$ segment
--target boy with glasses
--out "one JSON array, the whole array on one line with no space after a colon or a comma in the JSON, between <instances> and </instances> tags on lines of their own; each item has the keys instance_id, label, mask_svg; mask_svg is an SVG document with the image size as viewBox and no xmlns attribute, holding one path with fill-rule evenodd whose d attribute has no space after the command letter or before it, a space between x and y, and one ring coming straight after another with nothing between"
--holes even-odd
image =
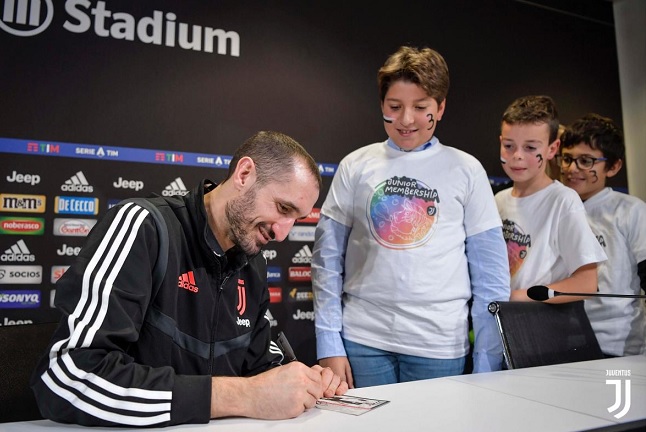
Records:
<instances>
[{"instance_id":1,"label":"boy with glasses","mask_svg":"<svg viewBox=\"0 0 646 432\"><path fill-rule=\"evenodd\" d=\"M608 261L598 267L598 288L600 293L621 294L639 294L646 289L646 203L638 198L606 188L606 179L616 175L622 167L625 151L622 131L609 119L596 114L589 114L574 122L562 135L562 153L559 157L563 183L576 191L583 201L588 217L589 224L608 257ZM585 308L604 354L611 356L646 354L646 315L644 301L639 299L601 298L589 298L585 303Z\"/></svg>"},{"instance_id":2,"label":"boy with glasses","mask_svg":"<svg viewBox=\"0 0 646 432\"><path fill-rule=\"evenodd\" d=\"M507 246L511 278L511 301L530 301L526 290L533 286L546 286L555 291L593 293L597 291L597 264L606 260L606 256L587 223L584 207L576 193L548 176L544 166L557 154L560 142L557 136L559 123L556 106L549 96L526 96L516 100L507 108L502 117L500 141L500 155L503 169L513 182L513 186L497 193L495 197L499 212L503 222L503 232ZM557 303L579 300L586 298L578 296L559 296L546 301Z\"/></svg>"}]
</instances>

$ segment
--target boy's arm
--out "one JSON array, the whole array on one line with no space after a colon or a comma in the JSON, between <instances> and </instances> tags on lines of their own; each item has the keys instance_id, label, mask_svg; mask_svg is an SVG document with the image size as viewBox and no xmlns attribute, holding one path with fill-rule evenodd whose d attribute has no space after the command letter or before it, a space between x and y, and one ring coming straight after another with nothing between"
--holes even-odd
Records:
<instances>
[{"instance_id":1,"label":"boy's arm","mask_svg":"<svg viewBox=\"0 0 646 432\"><path fill-rule=\"evenodd\" d=\"M592 294L597 292L597 263L592 263L580 267L569 277L546 286L554 291L565 292L588 293ZM587 299L590 297L578 296L556 296L543 302L546 303L564 303ZM527 289L512 290L511 301L533 301L527 295Z\"/></svg>"}]
</instances>

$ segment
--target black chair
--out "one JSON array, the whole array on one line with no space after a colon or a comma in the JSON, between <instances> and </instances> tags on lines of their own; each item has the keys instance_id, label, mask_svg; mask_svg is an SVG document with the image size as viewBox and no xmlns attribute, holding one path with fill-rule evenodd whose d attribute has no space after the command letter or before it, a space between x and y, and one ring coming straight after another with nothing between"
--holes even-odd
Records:
<instances>
[{"instance_id":1,"label":"black chair","mask_svg":"<svg viewBox=\"0 0 646 432\"><path fill-rule=\"evenodd\" d=\"M505 361L508 369L514 369L580 361L600 359L604 357L585 311L583 301L578 301L562 304L549 304L538 302L493 302L489 304L489 310L495 317L502 340Z\"/></svg>"},{"instance_id":2,"label":"black chair","mask_svg":"<svg viewBox=\"0 0 646 432\"><path fill-rule=\"evenodd\" d=\"M0 423L43 419L37 407L35 398L29 384L30 377L39 360L43 356L58 323L31 324L0 326Z\"/></svg>"}]
</instances>

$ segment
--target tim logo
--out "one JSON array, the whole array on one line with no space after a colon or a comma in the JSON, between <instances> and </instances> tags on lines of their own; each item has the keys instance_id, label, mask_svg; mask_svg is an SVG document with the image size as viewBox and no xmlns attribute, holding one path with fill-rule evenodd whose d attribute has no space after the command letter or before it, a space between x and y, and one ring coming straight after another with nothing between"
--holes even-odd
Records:
<instances>
[{"instance_id":1,"label":"tim logo","mask_svg":"<svg viewBox=\"0 0 646 432\"><path fill-rule=\"evenodd\" d=\"M631 379L607 379L606 384L615 386L615 401L613 405L607 408L608 412L612 414L615 418L619 419L625 416L631 408ZM606 370L606 376L613 376L626 377L630 376L631 370ZM623 393L624 397L622 399L622 387L624 387ZM623 409L620 410L622 403L624 404Z\"/></svg>"},{"instance_id":2,"label":"tim logo","mask_svg":"<svg viewBox=\"0 0 646 432\"><path fill-rule=\"evenodd\" d=\"M242 279L238 279L238 303L236 307L237 311L238 311L239 315L243 315L246 310L246 289L244 285L245 281Z\"/></svg>"},{"instance_id":3,"label":"tim logo","mask_svg":"<svg viewBox=\"0 0 646 432\"><path fill-rule=\"evenodd\" d=\"M4 0L4 2L0 1L0 5L2 5L2 14L0 18L0 28L13 35L24 37L37 35L47 29L51 22L53 17L54 11L52 0Z\"/></svg>"}]
</instances>

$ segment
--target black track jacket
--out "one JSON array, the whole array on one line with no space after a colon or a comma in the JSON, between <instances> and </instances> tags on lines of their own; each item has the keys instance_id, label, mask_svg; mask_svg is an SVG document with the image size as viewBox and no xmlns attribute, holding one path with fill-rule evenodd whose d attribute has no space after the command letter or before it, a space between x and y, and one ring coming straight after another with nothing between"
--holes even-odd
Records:
<instances>
[{"instance_id":1,"label":"black track jacket","mask_svg":"<svg viewBox=\"0 0 646 432\"><path fill-rule=\"evenodd\" d=\"M166 223L169 238L168 259L166 273L158 290L153 282L153 272L159 253L159 229L149 211L134 203L122 203L110 209L90 233L75 262L57 283L55 302L63 315L49 348L32 377L31 384L43 416L58 422L106 426L161 426L186 423L207 423L210 417L211 376L250 376L266 370L283 360L280 351L270 339L270 323L265 317L269 302L266 277L266 262L261 253L249 258L237 246L218 257L206 242L215 240L207 224L203 198L215 185L205 179L196 189L184 197L153 198Z\"/></svg>"}]
</instances>

